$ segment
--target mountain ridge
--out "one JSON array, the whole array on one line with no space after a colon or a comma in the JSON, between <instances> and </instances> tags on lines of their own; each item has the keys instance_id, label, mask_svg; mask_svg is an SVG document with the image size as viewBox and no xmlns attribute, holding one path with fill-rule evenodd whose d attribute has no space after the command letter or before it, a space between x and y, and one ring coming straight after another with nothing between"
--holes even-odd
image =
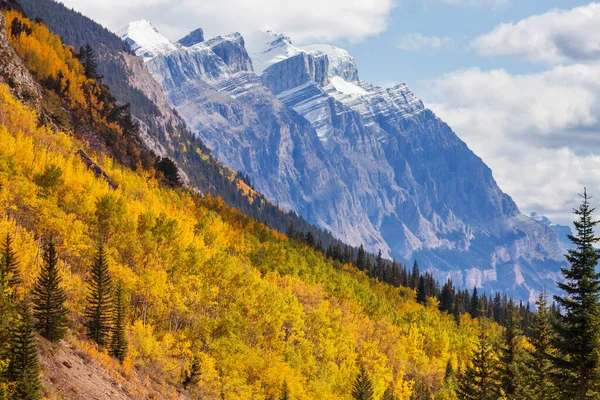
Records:
<instances>
[{"instance_id":1,"label":"mountain ridge","mask_svg":"<svg viewBox=\"0 0 600 400\"><path fill-rule=\"evenodd\" d=\"M387 89L360 80L354 60L345 50L323 45L296 47L286 35L268 31L252 35L227 50L237 54L233 63L205 50L204 57L196 57L197 49L184 47L159 54L145 63L163 87L170 102L219 159L251 176L258 190L286 209L290 209L355 246L364 243L369 250L408 262L416 257L442 281L449 277L464 285L505 291L526 299L558 276L563 260L553 231L520 213L514 201L498 187L489 168L432 112L403 83ZM127 37L144 47L145 35L134 38ZM292 136L281 136L281 126L289 127ZM224 117L227 122L214 122Z\"/></svg>"}]
</instances>

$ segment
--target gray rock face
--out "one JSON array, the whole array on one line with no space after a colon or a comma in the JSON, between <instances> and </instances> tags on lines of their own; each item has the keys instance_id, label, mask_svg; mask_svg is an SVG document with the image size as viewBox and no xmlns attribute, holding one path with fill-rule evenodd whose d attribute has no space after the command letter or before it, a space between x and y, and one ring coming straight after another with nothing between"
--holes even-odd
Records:
<instances>
[{"instance_id":1,"label":"gray rock face","mask_svg":"<svg viewBox=\"0 0 600 400\"><path fill-rule=\"evenodd\" d=\"M403 84L390 88L381 88L359 80L354 60L344 50L322 45L298 48L284 35L267 32L251 36L245 42L238 34L213 39L188 48L166 51L146 61L149 69L166 91L168 100L220 159L232 168L250 174L257 189L270 199L354 245L364 243L367 248L407 262L417 258L422 267L431 269L441 281L451 276L456 284L482 287L487 290L502 290L517 297L527 299L544 286L551 289L563 262L554 230L521 214L513 200L498 187L489 168ZM133 48L158 48L142 36Z\"/></svg>"},{"instance_id":2,"label":"gray rock face","mask_svg":"<svg viewBox=\"0 0 600 400\"><path fill-rule=\"evenodd\" d=\"M300 86L306 83L313 82L319 86L323 86L328 84L328 70L329 68L327 56L321 53L309 53L301 52L272 65L265 70L262 76L262 83L275 94Z\"/></svg>"},{"instance_id":3,"label":"gray rock face","mask_svg":"<svg viewBox=\"0 0 600 400\"><path fill-rule=\"evenodd\" d=\"M190 47L196 44L200 43L204 41L204 36L203 29L201 28L197 28L197 29L191 32L187 35L178 41L178 44L185 47Z\"/></svg>"}]
</instances>

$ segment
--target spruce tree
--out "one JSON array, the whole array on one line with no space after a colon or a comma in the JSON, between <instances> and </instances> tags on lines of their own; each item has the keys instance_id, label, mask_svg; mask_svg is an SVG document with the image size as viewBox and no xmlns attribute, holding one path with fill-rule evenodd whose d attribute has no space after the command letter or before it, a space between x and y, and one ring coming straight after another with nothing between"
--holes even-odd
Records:
<instances>
[{"instance_id":1,"label":"spruce tree","mask_svg":"<svg viewBox=\"0 0 600 400\"><path fill-rule=\"evenodd\" d=\"M281 393L279 397L279 400L290 400L289 388L288 387L287 381L284 381L282 385Z\"/></svg>"},{"instance_id":2,"label":"spruce tree","mask_svg":"<svg viewBox=\"0 0 600 400\"><path fill-rule=\"evenodd\" d=\"M40 399L40 387L38 358L33 315L30 307L26 302L21 302L18 307L18 319L14 325L10 346L10 359L7 374L8 380L15 384L13 398L15 399L32 400Z\"/></svg>"},{"instance_id":3,"label":"spruce tree","mask_svg":"<svg viewBox=\"0 0 600 400\"><path fill-rule=\"evenodd\" d=\"M88 337L101 346L107 345L111 331L113 313L112 294L112 283L108 268L103 246L100 246L92 267L90 279L88 283L88 289L89 291L87 299L88 304L85 312L86 320L85 325L87 329Z\"/></svg>"},{"instance_id":4,"label":"spruce tree","mask_svg":"<svg viewBox=\"0 0 600 400\"><path fill-rule=\"evenodd\" d=\"M452 311L453 304L454 300L454 290L452 282L449 278L448 281L443 285L440 297L439 309L442 311L448 312Z\"/></svg>"},{"instance_id":5,"label":"spruce tree","mask_svg":"<svg viewBox=\"0 0 600 400\"><path fill-rule=\"evenodd\" d=\"M359 367L359 372L356 378L353 386L352 393L353 399L358 400L374 400L374 393L372 384L370 379L366 371L362 365Z\"/></svg>"},{"instance_id":6,"label":"spruce tree","mask_svg":"<svg viewBox=\"0 0 600 400\"><path fill-rule=\"evenodd\" d=\"M363 244L361 244L358 250L356 262L357 269L364 270L366 267L367 262L366 257L366 253L364 249Z\"/></svg>"},{"instance_id":7,"label":"spruce tree","mask_svg":"<svg viewBox=\"0 0 600 400\"><path fill-rule=\"evenodd\" d=\"M416 260L415 261L413 265L413 268L410 281L410 286L412 289L416 289L419 283L420 276L420 272L418 264Z\"/></svg>"},{"instance_id":8,"label":"spruce tree","mask_svg":"<svg viewBox=\"0 0 600 400\"><path fill-rule=\"evenodd\" d=\"M421 304L425 304L427 299L427 293L425 284L425 280L422 275L419 279L419 282L417 287L416 296L416 301Z\"/></svg>"},{"instance_id":9,"label":"spruce tree","mask_svg":"<svg viewBox=\"0 0 600 400\"><path fill-rule=\"evenodd\" d=\"M474 287L473 290L469 305L469 312L473 318L477 318L481 313L480 314L479 299L478 292L476 287Z\"/></svg>"},{"instance_id":10,"label":"spruce tree","mask_svg":"<svg viewBox=\"0 0 600 400\"><path fill-rule=\"evenodd\" d=\"M126 307L124 293L121 285L119 285L116 290L115 297L113 325L110 348L110 354L121 362L125 359L127 353L128 345L126 335Z\"/></svg>"},{"instance_id":11,"label":"spruce tree","mask_svg":"<svg viewBox=\"0 0 600 400\"><path fill-rule=\"evenodd\" d=\"M18 263L16 253L13 248L13 240L9 233L7 234L2 244L0 272L0 281L6 281L13 289L20 284L20 276L18 268Z\"/></svg>"},{"instance_id":12,"label":"spruce tree","mask_svg":"<svg viewBox=\"0 0 600 400\"><path fill-rule=\"evenodd\" d=\"M550 400L556 398L556 389L553 382L554 368L552 363L552 359L555 352L552 347L551 341L553 333L551 325L551 318L547 303L546 293L542 290L535 304L536 304L537 311L532 329L532 335L530 339L533 349L528 352L530 356L526 363L525 375L528 376L527 383L527 394L529 398L536 399L546 399Z\"/></svg>"},{"instance_id":13,"label":"spruce tree","mask_svg":"<svg viewBox=\"0 0 600 400\"><path fill-rule=\"evenodd\" d=\"M520 384L523 367L522 347L521 344L523 339L521 330L519 329L520 323L516 308L513 302L510 300L507 312L507 318L506 325L503 336L504 343L500 350L500 370L501 382L503 393L506 399L514 399L521 398L520 394L522 389Z\"/></svg>"},{"instance_id":14,"label":"spruce tree","mask_svg":"<svg viewBox=\"0 0 600 400\"><path fill-rule=\"evenodd\" d=\"M560 355L556 359L557 367L562 371L558 376L557 385L570 397L582 400L596 396L600 377L598 373L599 361L599 314L600 276L596 271L600 253L594 246L600 239L594 235L594 227L600 222L593 219L592 215L595 209L590 206L589 198L585 189L582 202L574 212L579 219L573 222L577 233L569 238L575 246L566 256L570 266L560 270L565 278L564 282L559 282L558 286L566 295L553 297L564 312L557 316L555 345Z\"/></svg>"},{"instance_id":15,"label":"spruce tree","mask_svg":"<svg viewBox=\"0 0 600 400\"><path fill-rule=\"evenodd\" d=\"M498 361L488 334L489 322L483 317L478 320L478 343L471 363L459 378L457 391L460 399L465 400L496 400L499 395Z\"/></svg>"},{"instance_id":16,"label":"spruce tree","mask_svg":"<svg viewBox=\"0 0 600 400\"><path fill-rule=\"evenodd\" d=\"M61 286L61 279L58 268L58 259L54 244L52 241L47 246L43 255L43 265L33 290L33 304L35 323L35 327L38 333L45 338L51 341L59 341L64 337L66 330L66 321L67 311L64 305L66 298L63 288Z\"/></svg>"}]
</instances>

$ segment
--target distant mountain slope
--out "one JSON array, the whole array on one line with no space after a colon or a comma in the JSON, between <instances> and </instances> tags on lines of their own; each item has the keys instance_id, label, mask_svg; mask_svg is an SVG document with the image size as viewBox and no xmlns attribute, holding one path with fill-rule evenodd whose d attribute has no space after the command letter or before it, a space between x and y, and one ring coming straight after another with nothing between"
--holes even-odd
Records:
<instances>
[{"instance_id":1,"label":"distant mountain slope","mask_svg":"<svg viewBox=\"0 0 600 400\"><path fill-rule=\"evenodd\" d=\"M223 165L211 155L211 151L205 146L201 138L191 133L179 116L168 103L164 92L141 59L131 53L120 38L89 18L53 0L21 0L22 6L32 18L41 18L50 29L60 34L66 44L79 48L89 43L98 52L98 67L104 81L122 104L131 103L130 110L140 125L142 138L147 147L159 155L171 157L176 161L185 180L203 193L222 197L228 204L282 232L286 232L292 223L297 233L311 233L325 249L330 246L347 247L330 234L306 222L302 216L282 210L279 206L270 202L260 193L250 188L252 183L246 174L238 176L235 164ZM197 44L204 40L201 30L192 32L185 43ZM219 46L213 41L211 47L219 51L226 51L226 46ZM308 123L300 118L306 129Z\"/></svg>"},{"instance_id":2,"label":"distant mountain slope","mask_svg":"<svg viewBox=\"0 0 600 400\"><path fill-rule=\"evenodd\" d=\"M450 277L466 286L482 286L490 290L502 290L521 298L528 298L543 286L552 287L564 262L554 232L547 227L521 214L512 199L500 190L487 166L403 84L390 88L381 88L360 80L354 60L346 51L325 45L297 47L284 35L269 31L242 36L237 34L214 38L188 47L167 42L147 20L130 24L119 33L145 60L147 66L166 91L169 101L221 161L250 175L257 189L274 201L354 245L364 243L368 248L408 262L416 257L442 280Z\"/></svg>"}]
</instances>

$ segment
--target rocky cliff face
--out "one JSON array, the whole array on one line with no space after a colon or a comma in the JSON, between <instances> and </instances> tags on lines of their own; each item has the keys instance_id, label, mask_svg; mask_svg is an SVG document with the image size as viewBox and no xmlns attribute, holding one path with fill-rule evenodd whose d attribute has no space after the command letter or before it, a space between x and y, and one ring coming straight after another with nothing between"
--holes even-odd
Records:
<instances>
[{"instance_id":1,"label":"rocky cliff face","mask_svg":"<svg viewBox=\"0 0 600 400\"><path fill-rule=\"evenodd\" d=\"M215 38L189 47L178 44L173 48L165 44L165 38L156 38L152 27L147 34L134 24L134 28L125 28L123 35L166 91L168 100L223 162L250 175L257 189L286 209L292 209L312 222L354 245L363 243L372 251L382 250L386 255L408 262L415 258L436 273L439 279L450 277L464 285L504 290L518 297L527 298L543 285L550 287L563 260L552 229L520 213L515 203L497 185L489 168L403 84L390 88L378 87L360 80L354 59L345 51L328 45L297 47L284 35L271 32L257 32L243 38L238 34Z\"/></svg>"}]
</instances>

